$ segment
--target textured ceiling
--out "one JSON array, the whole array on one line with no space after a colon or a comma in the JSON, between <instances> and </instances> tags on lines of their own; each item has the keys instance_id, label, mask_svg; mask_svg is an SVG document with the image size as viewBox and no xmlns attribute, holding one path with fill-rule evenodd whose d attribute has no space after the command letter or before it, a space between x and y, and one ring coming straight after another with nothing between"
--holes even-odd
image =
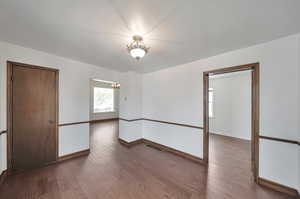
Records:
<instances>
[{"instance_id":1,"label":"textured ceiling","mask_svg":"<svg viewBox=\"0 0 300 199\"><path fill-rule=\"evenodd\" d=\"M281 37L300 32L300 0L294 0L187 0L87 0L0 0L0 40L5 41L88 63L120 71L134 70L140 72L147 72L188 62L225 52L272 40ZM146 44L151 47L149 54L138 62L129 56L126 50L126 46L131 40L131 36L137 33L143 35Z\"/></svg>"}]
</instances>

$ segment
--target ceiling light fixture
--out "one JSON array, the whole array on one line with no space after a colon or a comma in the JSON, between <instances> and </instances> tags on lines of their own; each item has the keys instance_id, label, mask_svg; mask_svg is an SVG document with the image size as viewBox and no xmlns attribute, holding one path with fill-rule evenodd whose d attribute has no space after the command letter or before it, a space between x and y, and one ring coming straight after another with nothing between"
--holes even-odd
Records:
<instances>
[{"instance_id":1,"label":"ceiling light fixture","mask_svg":"<svg viewBox=\"0 0 300 199\"><path fill-rule=\"evenodd\" d=\"M146 55L150 48L145 45L142 37L138 35L135 35L131 38L133 38L133 42L131 44L127 45L127 49L131 56L137 60L138 61Z\"/></svg>"},{"instance_id":2,"label":"ceiling light fixture","mask_svg":"<svg viewBox=\"0 0 300 199\"><path fill-rule=\"evenodd\" d=\"M120 83L114 82L111 84L111 87L116 89L119 88L120 88Z\"/></svg>"}]
</instances>

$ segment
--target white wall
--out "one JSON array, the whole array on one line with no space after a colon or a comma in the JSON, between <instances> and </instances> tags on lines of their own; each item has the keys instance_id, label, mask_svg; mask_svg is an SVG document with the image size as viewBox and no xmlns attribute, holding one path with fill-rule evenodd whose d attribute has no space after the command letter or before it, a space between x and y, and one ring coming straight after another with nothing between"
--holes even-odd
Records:
<instances>
[{"instance_id":1,"label":"white wall","mask_svg":"<svg viewBox=\"0 0 300 199\"><path fill-rule=\"evenodd\" d=\"M300 57L299 42L300 35L294 35L288 37L243 49L238 50L201 60L150 73L143 75L143 117L147 118L188 124L200 126L203 126L202 109L203 71L245 64L249 63L260 62L260 74L261 80L260 89L260 135L296 140L299 138L299 116L300 102L299 95L300 87L299 55ZM294 188L298 188L298 180L297 174L300 167L296 161L297 157L298 146L294 145L287 146L285 143L277 142L269 142L264 140L260 142L260 162L259 176ZM147 127L147 122L145 121L144 130L147 136L156 142L172 146L187 153L191 153L190 145L201 148L203 144L201 138L196 138L186 143L186 139L192 134L196 137L197 135L202 136L202 131L192 132L187 128L176 131L170 128L168 129L161 124L151 124L156 126ZM169 133L169 140L163 140L157 136L158 133ZM202 157L202 152L197 156ZM275 154L280 152L280 156Z\"/></svg>"},{"instance_id":2,"label":"white wall","mask_svg":"<svg viewBox=\"0 0 300 199\"><path fill-rule=\"evenodd\" d=\"M114 89L114 111L112 112L108 112L94 113L93 110L93 105L94 91L94 87L109 88L111 88L111 83L104 82L92 80L91 78L90 83L90 120L98 120L109 119L118 118L119 116L119 89Z\"/></svg>"},{"instance_id":3,"label":"white wall","mask_svg":"<svg viewBox=\"0 0 300 199\"><path fill-rule=\"evenodd\" d=\"M4 159L3 154L3 149L2 145L3 147L2 140L2 136L0 136L0 176L2 173L3 169L1 168L4 168L3 163L4 165L3 161L3 157Z\"/></svg>"},{"instance_id":4,"label":"white wall","mask_svg":"<svg viewBox=\"0 0 300 199\"><path fill-rule=\"evenodd\" d=\"M88 149L90 148L89 143L90 143L89 128L89 124L85 123L86 124L79 124L67 126L63 126L59 128L59 156L61 156L69 154Z\"/></svg>"},{"instance_id":5,"label":"white wall","mask_svg":"<svg viewBox=\"0 0 300 199\"><path fill-rule=\"evenodd\" d=\"M7 154L6 141L7 139L6 134L4 134L0 136L0 164L1 162L0 167L0 174L4 169L5 171L6 165L7 167L6 160L6 152Z\"/></svg>"},{"instance_id":6,"label":"white wall","mask_svg":"<svg viewBox=\"0 0 300 199\"><path fill-rule=\"evenodd\" d=\"M69 123L89 120L90 79L92 78L110 81L119 81L119 73L102 68L74 61L42 52L2 42L0 42L0 111L0 130L6 130L6 64L7 60L26 63L36 65L51 67L59 69L59 123ZM59 155L64 155L89 148L89 125L83 124L65 127L60 127L59 132ZM0 137L2 145L1 151L2 163L1 171L6 169L6 134Z\"/></svg>"},{"instance_id":7,"label":"white wall","mask_svg":"<svg viewBox=\"0 0 300 199\"><path fill-rule=\"evenodd\" d=\"M121 86L120 89L120 96L119 113L119 117L127 120L131 120L138 119L142 117L142 75L134 72L129 72L121 74L120 79ZM131 142L142 138L142 121L127 121L119 120L119 138L120 138L128 142Z\"/></svg>"},{"instance_id":8,"label":"white wall","mask_svg":"<svg viewBox=\"0 0 300 199\"><path fill-rule=\"evenodd\" d=\"M300 145L298 145L298 193L300 194ZM299 69L300 67L300 37L298 40L299 55L298 59ZM300 132L298 135L298 144L300 143ZM300 97L300 92L299 90L298 97L299 99ZM300 108L299 110L299 118L300 118ZM300 69L299 71L299 76L300 74ZM299 119L299 123L300 123L300 119ZM300 88L299 89L300 91Z\"/></svg>"},{"instance_id":9,"label":"white wall","mask_svg":"<svg viewBox=\"0 0 300 199\"><path fill-rule=\"evenodd\" d=\"M297 145L269 140L264 139L260 139L260 157L259 172L260 176L266 179L297 189L298 188L297 183L297 174L299 169L297 159Z\"/></svg>"},{"instance_id":10,"label":"white wall","mask_svg":"<svg viewBox=\"0 0 300 199\"><path fill-rule=\"evenodd\" d=\"M213 118L210 118L210 127L209 131L213 133L244 139L249 140L251 139L251 71L246 71L242 72L238 72L222 75L212 76L209 81L209 87L213 89L214 96L213 105L214 114Z\"/></svg>"},{"instance_id":11,"label":"white wall","mask_svg":"<svg viewBox=\"0 0 300 199\"><path fill-rule=\"evenodd\" d=\"M300 146L298 146L298 193L300 193L300 168L299 170L300 166ZM298 141L300 144L300 139Z\"/></svg>"},{"instance_id":12,"label":"white wall","mask_svg":"<svg viewBox=\"0 0 300 199\"><path fill-rule=\"evenodd\" d=\"M197 143L203 142L202 130L191 128L160 123L148 121L143 121L143 138L172 148L177 150L182 151L197 157L202 157L203 151L203 147Z\"/></svg>"}]
</instances>

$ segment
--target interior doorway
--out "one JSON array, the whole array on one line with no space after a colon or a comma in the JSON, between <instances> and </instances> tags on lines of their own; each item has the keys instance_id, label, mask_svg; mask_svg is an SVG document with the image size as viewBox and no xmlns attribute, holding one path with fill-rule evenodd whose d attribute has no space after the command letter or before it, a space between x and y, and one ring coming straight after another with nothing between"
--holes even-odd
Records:
<instances>
[{"instance_id":1,"label":"interior doorway","mask_svg":"<svg viewBox=\"0 0 300 199\"><path fill-rule=\"evenodd\" d=\"M250 64L225 68L215 70L207 71L203 73L203 116L204 120L203 122L204 126L203 130L204 134L203 139L203 158L205 163L208 164L209 162L209 117L210 113L209 111L210 101L209 96L211 92L209 82L209 78L215 75L238 72L243 71L247 71L247 70L251 71L251 166L255 182L258 178L259 164L259 107L259 63L254 63Z\"/></svg>"},{"instance_id":2,"label":"interior doorway","mask_svg":"<svg viewBox=\"0 0 300 199\"><path fill-rule=\"evenodd\" d=\"M8 62L7 65L7 123L8 132L7 141L7 151L8 163L7 167L9 172L18 172L29 169L37 168L56 162L58 155L58 70L54 69L13 62Z\"/></svg>"}]
</instances>

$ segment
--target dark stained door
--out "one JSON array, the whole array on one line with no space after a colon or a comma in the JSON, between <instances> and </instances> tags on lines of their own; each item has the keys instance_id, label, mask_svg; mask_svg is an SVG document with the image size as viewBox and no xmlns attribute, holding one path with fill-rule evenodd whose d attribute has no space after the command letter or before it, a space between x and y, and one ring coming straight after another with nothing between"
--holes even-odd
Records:
<instances>
[{"instance_id":1,"label":"dark stained door","mask_svg":"<svg viewBox=\"0 0 300 199\"><path fill-rule=\"evenodd\" d=\"M19 66L14 64L12 68L12 148L12 167L13 171L18 171L40 167L48 164L56 160L57 146L56 142L57 142L56 128L57 122L56 112L57 110L56 105L57 93L56 72L39 68Z\"/></svg>"}]
</instances>

